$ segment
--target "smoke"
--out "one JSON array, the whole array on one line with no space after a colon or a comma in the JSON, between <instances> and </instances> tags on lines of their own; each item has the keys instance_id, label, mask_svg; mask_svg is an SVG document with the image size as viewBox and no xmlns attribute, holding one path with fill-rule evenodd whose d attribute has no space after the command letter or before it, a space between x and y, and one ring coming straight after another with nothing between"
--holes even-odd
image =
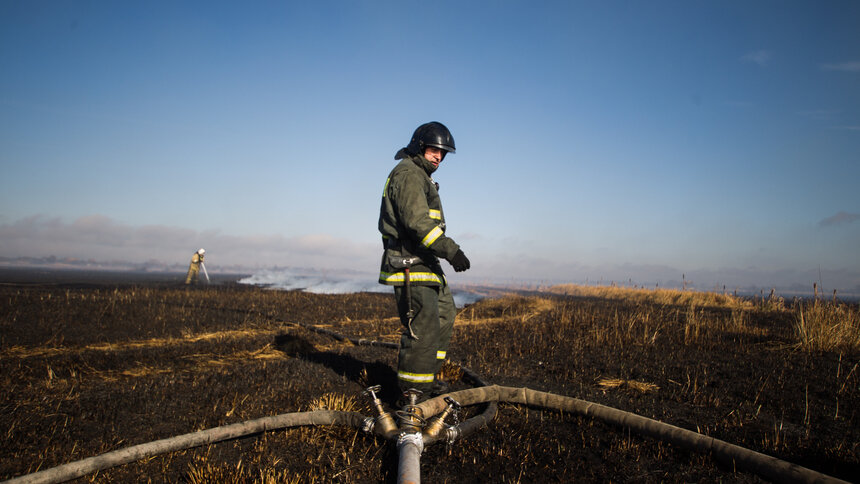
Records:
<instances>
[{"instance_id":1,"label":"smoke","mask_svg":"<svg viewBox=\"0 0 860 484\"><path fill-rule=\"evenodd\" d=\"M238 283L258 286L278 290L299 290L319 294L342 294L362 292L393 293L392 287L377 283L377 274L367 273L332 272L318 269L284 268L259 271L248 277L240 279ZM461 307L475 302L486 296L469 289L452 287L456 307Z\"/></svg>"},{"instance_id":2,"label":"smoke","mask_svg":"<svg viewBox=\"0 0 860 484\"><path fill-rule=\"evenodd\" d=\"M162 225L129 225L101 215L91 215L68 222L56 217L35 216L0 224L0 264L35 265L67 264L143 270L185 270L194 251L201 247L206 248L206 264L210 273L255 274L244 283L285 290L300 289L315 292L342 293L391 291L376 283L380 249L378 241L365 241L325 234L262 234L234 235ZM479 248L470 253L473 269L463 274L450 274L457 305L467 304L481 297L463 289L463 284L501 285L516 289L524 284L585 283L626 283L649 287L690 287L707 290L724 287L758 291L761 287L798 291L823 277L821 283L842 293L860 293L860 272L852 258L837 268L811 261L798 260L769 262L764 258L769 251L754 254L751 263L720 267L684 267L649 263L645 260L629 262L587 264L580 262L589 258L562 250L552 251L496 252ZM860 220L860 213L839 212L818 222L818 226L827 231L855 226ZM313 267L305 270L277 268Z\"/></svg>"},{"instance_id":3,"label":"smoke","mask_svg":"<svg viewBox=\"0 0 860 484\"><path fill-rule=\"evenodd\" d=\"M312 293L325 294L341 294L363 292L389 292L391 288L378 284L373 274L366 274L332 273L322 270L289 268L258 271L251 276L238 280L242 284L254 285L281 290L301 290Z\"/></svg>"}]
</instances>

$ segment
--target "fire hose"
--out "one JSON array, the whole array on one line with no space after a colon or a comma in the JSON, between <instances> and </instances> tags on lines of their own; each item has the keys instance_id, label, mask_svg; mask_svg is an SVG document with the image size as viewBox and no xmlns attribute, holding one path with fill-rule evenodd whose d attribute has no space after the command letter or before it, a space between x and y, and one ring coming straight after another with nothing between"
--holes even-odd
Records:
<instances>
[{"instance_id":1,"label":"fire hose","mask_svg":"<svg viewBox=\"0 0 860 484\"><path fill-rule=\"evenodd\" d=\"M398 483L420 483L420 456L425 446L443 440L452 443L486 426L495 415L498 402L562 411L596 419L608 424L624 428L641 435L661 440L691 451L710 453L718 460L778 482L827 483L843 483L847 482L819 472L711 437L635 414L579 399L530 389L488 385L481 378L466 368L462 368L466 377L479 387L454 392L417 403L420 392L406 391L411 403L395 413L400 424L383 407L376 394L381 388L377 386L366 389L378 414L376 418L369 418L355 412L342 412L325 410L283 414L209 429L129 447L8 480L8 484L38 483L49 484L64 482L91 473L153 456L282 428L309 425L343 425L363 430L388 439L396 439L399 454ZM462 406L483 404L488 404L484 412L453 427L444 423L446 417Z\"/></svg>"},{"instance_id":2,"label":"fire hose","mask_svg":"<svg viewBox=\"0 0 860 484\"><path fill-rule=\"evenodd\" d=\"M644 436L657 439L687 450L704 453L709 453L722 462L728 463L778 482L829 483L842 483L846 482L813 470L711 437L635 414L584 400L525 388L516 388L492 385L450 393L446 397L458 400L461 405L472 405L484 402L499 402L519 404L539 408L558 410L596 419L608 424L624 428ZM427 415L432 415L445 410L443 398L437 397L417 405Z\"/></svg>"},{"instance_id":3,"label":"fire hose","mask_svg":"<svg viewBox=\"0 0 860 484\"><path fill-rule=\"evenodd\" d=\"M363 428L365 417L358 413L321 410L318 411L282 414L195 432L120 449L96 456L8 480L8 484L51 484L65 482L91 473L165 453L177 451L272 430L305 425L345 425L357 428Z\"/></svg>"},{"instance_id":4,"label":"fire hose","mask_svg":"<svg viewBox=\"0 0 860 484\"><path fill-rule=\"evenodd\" d=\"M207 284L212 282L211 281L209 277L206 269L205 265L201 260L200 265L200 266L202 269L206 278Z\"/></svg>"}]
</instances>

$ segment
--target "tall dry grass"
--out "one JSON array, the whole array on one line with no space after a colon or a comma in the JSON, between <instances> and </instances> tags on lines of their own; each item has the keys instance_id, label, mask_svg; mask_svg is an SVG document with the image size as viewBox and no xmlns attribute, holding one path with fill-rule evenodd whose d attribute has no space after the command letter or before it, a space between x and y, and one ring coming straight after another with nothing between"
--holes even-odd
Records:
<instances>
[{"instance_id":1,"label":"tall dry grass","mask_svg":"<svg viewBox=\"0 0 860 484\"><path fill-rule=\"evenodd\" d=\"M714 292L696 291L689 290L634 288L611 286L586 286L571 284L554 285L547 289L548 293L585 297L615 300L621 300L638 303L708 307L747 308L753 307L753 303L746 299L733 295Z\"/></svg>"},{"instance_id":2,"label":"tall dry grass","mask_svg":"<svg viewBox=\"0 0 860 484\"><path fill-rule=\"evenodd\" d=\"M798 306L794 328L799 348L806 351L828 351L839 350L860 351L860 317L857 307L837 303L816 301L804 308L802 304Z\"/></svg>"},{"instance_id":3,"label":"tall dry grass","mask_svg":"<svg viewBox=\"0 0 860 484\"><path fill-rule=\"evenodd\" d=\"M790 315L793 311L795 320L793 328L797 346L804 351L860 351L860 314L856 305L844 304L835 300L831 302L815 299L811 304L796 303L787 305L785 300L773 291L754 300L715 292L663 289L631 288L611 286L585 286L567 284L549 287L549 293L622 301L635 304L684 306L688 308L685 320L685 341L690 342L698 341L701 330L710 324L704 324L701 308L722 308L731 309L731 324L720 324L722 330L730 329L737 330L746 326L745 321L750 313L780 313Z\"/></svg>"}]
</instances>

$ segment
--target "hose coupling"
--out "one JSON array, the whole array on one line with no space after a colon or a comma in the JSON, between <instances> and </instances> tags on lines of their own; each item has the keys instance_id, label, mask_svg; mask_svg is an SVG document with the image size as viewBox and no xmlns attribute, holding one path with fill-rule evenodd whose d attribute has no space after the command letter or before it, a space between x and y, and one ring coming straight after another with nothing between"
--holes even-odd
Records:
<instances>
[{"instance_id":1,"label":"hose coupling","mask_svg":"<svg viewBox=\"0 0 860 484\"><path fill-rule=\"evenodd\" d=\"M447 416L459 410L461 406L458 402L449 396L445 396L443 400L447 403L447 407L429 421L423 432L426 438L435 440L442 432L442 431L445 426L444 422Z\"/></svg>"},{"instance_id":2,"label":"hose coupling","mask_svg":"<svg viewBox=\"0 0 860 484\"><path fill-rule=\"evenodd\" d=\"M419 454L423 452L424 444L423 438L421 432L404 432L399 435L397 441L397 447L401 448L407 445L414 445L418 450Z\"/></svg>"},{"instance_id":3,"label":"hose coupling","mask_svg":"<svg viewBox=\"0 0 860 484\"><path fill-rule=\"evenodd\" d=\"M451 446L460 436L461 432L459 428L454 426L449 426L445 431L446 443Z\"/></svg>"},{"instance_id":4,"label":"hose coupling","mask_svg":"<svg viewBox=\"0 0 860 484\"><path fill-rule=\"evenodd\" d=\"M363 432L370 433L374 428L376 419L368 417L365 417L362 422L362 426L361 429Z\"/></svg>"}]
</instances>

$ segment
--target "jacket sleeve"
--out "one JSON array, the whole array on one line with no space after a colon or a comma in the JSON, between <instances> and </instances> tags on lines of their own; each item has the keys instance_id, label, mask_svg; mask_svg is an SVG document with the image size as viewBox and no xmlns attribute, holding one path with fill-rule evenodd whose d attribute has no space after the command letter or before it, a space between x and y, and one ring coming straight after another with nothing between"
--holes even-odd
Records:
<instances>
[{"instance_id":1,"label":"jacket sleeve","mask_svg":"<svg viewBox=\"0 0 860 484\"><path fill-rule=\"evenodd\" d=\"M432 218L424 189L424 180L413 174L407 173L402 176L392 180L390 186L391 194L398 217L409 237L420 246L430 251L437 257L449 259L455 255L459 247L452 239L446 236L440 221Z\"/></svg>"}]
</instances>

